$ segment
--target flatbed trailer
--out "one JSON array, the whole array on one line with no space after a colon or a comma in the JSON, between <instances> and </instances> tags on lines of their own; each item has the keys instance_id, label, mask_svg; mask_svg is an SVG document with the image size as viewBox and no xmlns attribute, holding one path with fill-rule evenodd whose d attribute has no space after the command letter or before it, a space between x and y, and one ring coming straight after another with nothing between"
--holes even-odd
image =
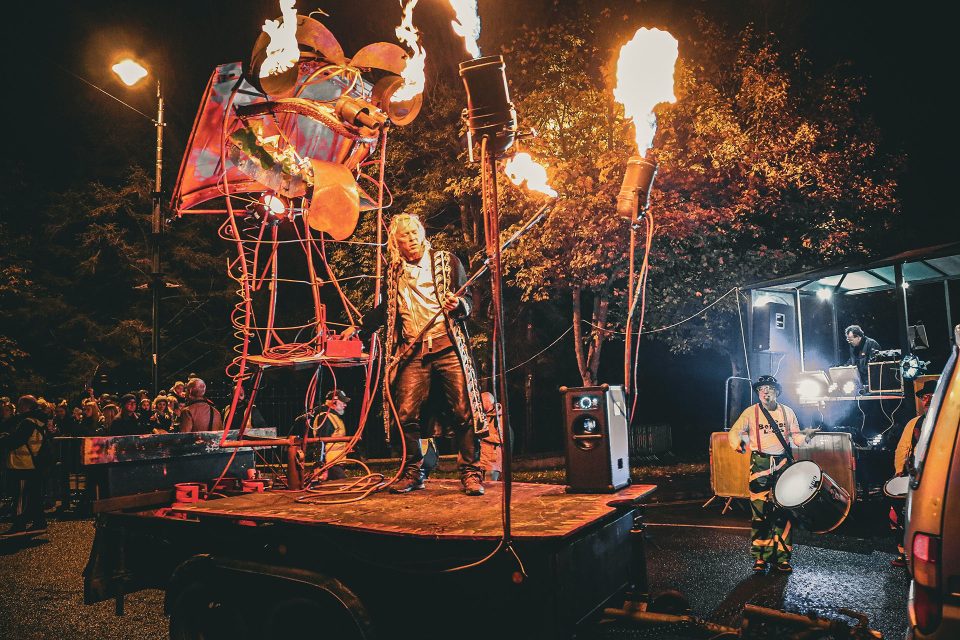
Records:
<instances>
[{"instance_id":1,"label":"flatbed trailer","mask_svg":"<svg viewBox=\"0 0 960 640\"><path fill-rule=\"evenodd\" d=\"M171 638L272 638L315 628L318 636L336 638L471 638L506 633L504 637L567 638L606 606L621 604L623 593L646 591L646 569L639 504L656 487L636 484L613 494L569 494L562 486L524 483L512 484L510 545L502 542L502 484L489 482L484 497L465 497L457 480L429 480L426 489L399 496L380 491L353 502L329 504L330 497L301 491L274 491L241 494L189 504L171 504L174 492L157 492L113 503L114 510L98 514L94 543L84 575L86 604L114 599L121 614L125 595L148 588L165 590L165 610L170 616Z\"/></svg>"}]
</instances>

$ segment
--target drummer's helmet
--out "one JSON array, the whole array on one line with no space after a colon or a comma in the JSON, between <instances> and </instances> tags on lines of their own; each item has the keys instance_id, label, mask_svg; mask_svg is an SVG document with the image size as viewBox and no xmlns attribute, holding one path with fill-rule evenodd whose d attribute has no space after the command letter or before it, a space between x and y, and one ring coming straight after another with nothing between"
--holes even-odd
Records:
<instances>
[{"instance_id":1,"label":"drummer's helmet","mask_svg":"<svg viewBox=\"0 0 960 640\"><path fill-rule=\"evenodd\" d=\"M773 375L761 375L753 385L753 389L756 393L761 386L769 385L774 387L778 396L782 393L782 386Z\"/></svg>"}]
</instances>

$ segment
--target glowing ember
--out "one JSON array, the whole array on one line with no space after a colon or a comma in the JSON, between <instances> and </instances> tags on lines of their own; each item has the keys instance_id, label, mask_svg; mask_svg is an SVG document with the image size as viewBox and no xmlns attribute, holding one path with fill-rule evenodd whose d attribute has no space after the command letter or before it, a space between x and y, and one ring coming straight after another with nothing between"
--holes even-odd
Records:
<instances>
[{"instance_id":1,"label":"glowing ember","mask_svg":"<svg viewBox=\"0 0 960 640\"><path fill-rule=\"evenodd\" d=\"M401 102L410 100L423 92L425 81L425 65L426 53L419 43L419 34L413 25L412 20L413 10L419 0L410 0L404 8L402 21L395 31L398 39L412 49L413 55L409 58L401 75L404 83L391 97L391 102Z\"/></svg>"},{"instance_id":2,"label":"glowing ember","mask_svg":"<svg viewBox=\"0 0 960 640\"><path fill-rule=\"evenodd\" d=\"M112 69L127 86L132 86L148 74L146 69L136 62L130 59L125 59L112 66Z\"/></svg>"},{"instance_id":3,"label":"glowing ember","mask_svg":"<svg viewBox=\"0 0 960 640\"><path fill-rule=\"evenodd\" d=\"M643 153L651 147L656 129L656 121L652 109L660 102L676 102L673 90L673 73L678 54L678 44L675 38L667 32L656 29L640 28L631 41L622 47L617 64L617 85L614 91L614 98L624 105L626 117L633 120L636 131L636 141L638 152Z\"/></svg>"},{"instance_id":4,"label":"glowing ember","mask_svg":"<svg viewBox=\"0 0 960 640\"><path fill-rule=\"evenodd\" d=\"M266 57L261 66L259 76L263 78L285 72L298 63L300 54L296 38L297 24L297 16L295 6L295 0L280 0L280 5L282 16L281 21L267 20L261 29L270 36L270 41L266 51Z\"/></svg>"},{"instance_id":5,"label":"glowing ember","mask_svg":"<svg viewBox=\"0 0 960 640\"><path fill-rule=\"evenodd\" d=\"M448 0L456 15L456 19L451 22L453 29L457 35L463 37L467 51L474 59L479 58L481 54L477 41L479 37L481 26L477 6L477 0Z\"/></svg>"},{"instance_id":6,"label":"glowing ember","mask_svg":"<svg viewBox=\"0 0 960 640\"><path fill-rule=\"evenodd\" d=\"M556 197L557 193L547 182L546 167L538 163L526 152L516 154L505 164L505 174L514 184L520 186L525 180L528 188L545 194L552 197Z\"/></svg>"}]
</instances>

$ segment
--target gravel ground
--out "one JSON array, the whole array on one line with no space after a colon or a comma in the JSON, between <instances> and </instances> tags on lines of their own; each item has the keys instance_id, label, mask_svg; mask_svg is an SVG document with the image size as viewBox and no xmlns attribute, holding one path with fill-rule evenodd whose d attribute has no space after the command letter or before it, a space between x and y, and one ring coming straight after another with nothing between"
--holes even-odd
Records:
<instances>
[{"instance_id":1,"label":"gravel ground","mask_svg":"<svg viewBox=\"0 0 960 640\"><path fill-rule=\"evenodd\" d=\"M0 542L0 638L29 640L74 638L119 639L158 639L167 637L167 619L163 613L163 593L155 590L144 591L126 597L125 616L115 617L113 601L87 606L83 604L82 572L87 560L94 533L92 520L51 521L48 533L30 540Z\"/></svg>"}]
</instances>

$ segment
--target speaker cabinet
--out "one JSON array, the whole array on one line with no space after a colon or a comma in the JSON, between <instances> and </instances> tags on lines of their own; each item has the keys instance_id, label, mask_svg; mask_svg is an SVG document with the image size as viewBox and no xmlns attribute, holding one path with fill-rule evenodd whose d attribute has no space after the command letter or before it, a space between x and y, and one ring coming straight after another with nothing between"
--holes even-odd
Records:
<instances>
[{"instance_id":1,"label":"speaker cabinet","mask_svg":"<svg viewBox=\"0 0 960 640\"><path fill-rule=\"evenodd\" d=\"M617 491L630 483L629 451L627 428L627 410L623 387L604 385L598 386L572 388L560 387L563 405L563 418L565 427L567 491L571 493L604 493Z\"/></svg>"},{"instance_id":2,"label":"speaker cabinet","mask_svg":"<svg viewBox=\"0 0 960 640\"><path fill-rule=\"evenodd\" d=\"M795 343L795 328L794 307L785 304L774 302L770 302L761 306L753 308L753 329L754 349L762 352L769 351L781 353L789 353L793 351Z\"/></svg>"}]
</instances>

